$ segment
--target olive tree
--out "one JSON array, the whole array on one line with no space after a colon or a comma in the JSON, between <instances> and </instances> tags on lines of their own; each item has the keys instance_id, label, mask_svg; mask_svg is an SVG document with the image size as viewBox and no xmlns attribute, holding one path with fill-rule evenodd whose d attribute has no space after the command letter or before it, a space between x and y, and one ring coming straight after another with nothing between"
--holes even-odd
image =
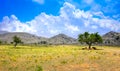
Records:
<instances>
[{"instance_id":1,"label":"olive tree","mask_svg":"<svg viewBox=\"0 0 120 71\"><path fill-rule=\"evenodd\" d=\"M15 36L13 38L14 47L16 47L18 43L21 43L21 39L19 37Z\"/></svg>"},{"instance_id":2,"label":"olive tree","mask_svg":"<svg viewBox=\"0 0 120 71\"><path fill-rule=\"evenodd\" d=\"M99 32L95 33L91 33L91 34L87 32L86 32L82 34L79 34L78 39L79 42L85 42L89 47L90 50L92 45L93 44L98 43L102 43L103 42L102 37L97 33Z\"/></svg>"}]
</instances>

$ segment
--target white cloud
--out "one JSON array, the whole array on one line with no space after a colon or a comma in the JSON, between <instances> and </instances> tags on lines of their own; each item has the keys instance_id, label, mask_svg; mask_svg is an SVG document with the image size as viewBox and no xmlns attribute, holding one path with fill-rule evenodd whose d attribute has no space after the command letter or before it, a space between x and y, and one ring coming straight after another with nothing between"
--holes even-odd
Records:
<instances>
[{"instance_id":1,"label":"white cloud","mask_svg":"<svg viewBox=\"0 0 120 71\"><path fill-rule=\"evenodd\" d=\"M30 24L23 23L19 21L15 15L11 15L10 19L8 16L5 16L3 19L3 20L0 25L0 30L3 30L13 32L24 32L22 31L26 32L29 32L34 33L35 31L36 30L32 29L33 28L28 25Z\"/></svg>"},{"instance_id":2,"label":"white cloud","mask_svg":"<svg viewBox=\"0 0 120 71\"><path fill-rule=\"evenodd\" d=\"M59 33L63 33L68 34L72 36L76 36L77 35L81 32L89 30L91 32L98 31L99 33L99 29L115 30L116 31L120 30L120 21L115 20L105 16L104 15L101 11L97 12L86 11L78 9L73 5L67 2L65 2L63 6L63 8L62 6L60 10L60 14L59 16L49 15L45 13L44 12L35 17L33 20L25 22L24 23L19 20L15 15L11 15L11 17L6 16L4 17L2 22L0 22L0 30L10 31L15 32L27 32L38 35L48 37L55 35ZM94 29L96 30L91 30Z\"/></svg>"},{"instance_id":3,"label":"white cloud","mask_svg":"<svg viewBox=\"0 0 120 71\"><path fill-rule=\"evenodd\" d=\"M86 19L92 17L92 16L93 15L88 12L84 12L84 11L79 9L75 9L75 11L73 13L76 18L85 18Z\"/></svg>"},{"instance_id":4,"label":"white cloud","mask_svg":"<svg viewBox=\"0 0 120 71\"><path fill-rule=\"evenodd\" d=\"M58 30L50 30L50 33L54 35L55 34L59 34L61 32Z\"/></svg>"},{"instance_id":5,"label":"white cloud","mask_svg":"<svg viewBox=\"0 0 120 71\"><path fill-rule=\"evenodd\" d=\"M91 27L92 29L96 29L99 28L95 25L92 25Z\"/></svg>"},{"instance_id":6,"label":"white cloud","mask_svg":"<svg viewBox=\"0 0 120 71\"><path fill-rule=\"evenodd\" d=\"M79 26L75 26L70 24L65 24L66 29L72 33L77 32L75 31L80 31L78 27Z\"/></svg>"},{"instance_id":7,"label":"white cloud","mask_svg":"<svg viewBox=\"0 0 120 71\"><path fill-rule=\"evenodd\" d=\"M108 29L107 28L111 30L117 31L120 30L119 26L120 28L120 22L116 20L112 19L103 19L93 18L93 22L100 26L100 27L104 28Z\"/></svg>"},{"instance_id":8,"label":"white cloud","mask_svg":"<svg viewBox=\"0 0 120 71\"><path fill-rule=\"evenodd\" d=\"M32 1L36 2L40 4L44 4L45 1L43 0L34 0Z\"/></svg>"}]
</instances>

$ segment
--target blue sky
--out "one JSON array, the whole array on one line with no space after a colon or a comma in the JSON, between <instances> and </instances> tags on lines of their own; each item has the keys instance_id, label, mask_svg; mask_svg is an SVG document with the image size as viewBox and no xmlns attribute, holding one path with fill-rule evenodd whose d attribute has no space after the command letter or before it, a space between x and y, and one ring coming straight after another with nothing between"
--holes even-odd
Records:
<instances>
[{"instance_id":1,"label":"blue sky","mask_svg":"<svg viewBox=\"0 0 120 71\"><path fill-rule=\"evenodd\" d=\"M107 33L105 32L113 31L120 32L120 0L0 0L0 30L12 32L26 32L40 36L50 37L57 34L62 33L63 33L76 38L78 35L78 34L82 33L86 31L93 33L94 32L99 32L101 35Z\"/></svg>"}]
</instances>

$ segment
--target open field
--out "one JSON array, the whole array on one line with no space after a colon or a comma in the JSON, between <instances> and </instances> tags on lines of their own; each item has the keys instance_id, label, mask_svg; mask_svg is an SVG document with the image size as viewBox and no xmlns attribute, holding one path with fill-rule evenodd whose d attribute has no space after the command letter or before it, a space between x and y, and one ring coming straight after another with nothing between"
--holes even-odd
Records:
<instances>
[{"instance_id":1,"label":"open field","mask_svg":"<svg viewBox=\"0 0 120 71\"><path fill-rule=\"evenodd\" d=\"M120 47L116 47L100 46L95 46L101 50L81 50L82 47L86 47L84 46L67 45L63 45L39 46L19 46L16 48L15 48L11 45L0 45L0 71L120 71Z\"/></svg>"}]
</instances>

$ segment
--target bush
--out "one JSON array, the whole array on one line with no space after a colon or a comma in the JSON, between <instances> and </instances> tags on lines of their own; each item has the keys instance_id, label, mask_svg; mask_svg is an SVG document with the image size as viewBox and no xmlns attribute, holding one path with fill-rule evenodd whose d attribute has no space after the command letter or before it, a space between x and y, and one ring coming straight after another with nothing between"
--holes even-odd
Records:
<instances>
[{"instance_id":1,"label":"bush","mask_svg":"<svg viewBox=\"0 0 120 71\"><path fill-rule=\"evenodd\" d=\"M40 66L36 66L36 71L43 71L42 67Z\"/></svg>"},{"instance_id":2,"label":"bush","mask_svg":"<svg viewBox=\"0 0 120 71\"><path fill-rule=\"evenodd\" d=\"M2 44L2 41L0 39L0 44Z\"/></svg>"}]
</instances>

